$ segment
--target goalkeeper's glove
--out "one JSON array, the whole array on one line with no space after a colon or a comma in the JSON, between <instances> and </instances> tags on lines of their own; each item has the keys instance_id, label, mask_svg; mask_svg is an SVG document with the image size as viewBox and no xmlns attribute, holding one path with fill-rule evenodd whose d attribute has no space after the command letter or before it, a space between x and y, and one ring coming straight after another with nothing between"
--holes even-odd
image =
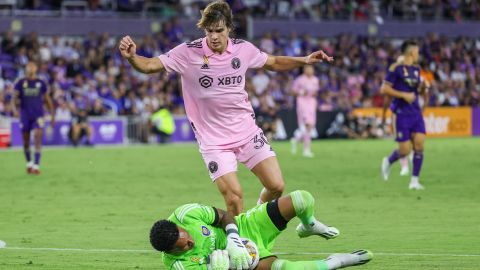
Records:
<instances>
[{"instance_id":1,"label":"goalkeeper's glove","mask_svg":"<svg viewBox=\"0 0 480 270\"><path fill-rule=\"evenodd\" d=\"M242 270L242 269L247 270L252 263L252 259L250 256L248 251L245 246L242 242L240 238L238 233L238 229L236 225L232 223L226 226L227 238L227 244L226 249L230 257L230 263L231 269Z\"/></svg>"},{"instance_id":2,"label":"goalkeeper's glove","mask_svg":"<svg viewBox=\"0 0 480 270\"><path fill-rule=\"evenodd\" d=\"M209 262L207 265L207 269L210 270L228 270L229 268L229 258L227 250L214 250L209 256Z\"/></svg>"}]
</instances>

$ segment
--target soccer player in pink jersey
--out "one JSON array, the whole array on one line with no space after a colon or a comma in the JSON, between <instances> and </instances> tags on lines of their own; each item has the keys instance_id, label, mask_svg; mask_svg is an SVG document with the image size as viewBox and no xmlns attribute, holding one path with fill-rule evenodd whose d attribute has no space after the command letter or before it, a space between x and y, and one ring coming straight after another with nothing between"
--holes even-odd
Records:
<instances>
[{"instance_id":1,"label":"soccer player in pink jersey","mask_svg":"<svg viewBox=\"0 0 480 270\"><path fill-rule=\"evenodd\" d=\"M298 123L300 132L297 132L291 140L292 148L292 153L296 154L297 143L303 138L304 147L303 156L311 158L314 157L310 147L311 143L311 131L315 126L316 122L317 102L316 98L319 90L319 80L314 74L314 68L310 65L304 66L303 74L295 79L292 85L292 94L297 96L296 106Z\"/></svg>"},{"instance_id":2,"label":"soccer player in pink jersey","mask_svg":"<svg viewBox=\"0 0 480 270\"><path fill-rule=\"evenodd\" d=\"M216 1L209 4L202 13L202 17L196 25L205 31L205 37L188 43L182 43L166 53L157 57L148 58L136 55L136 44L129 36L125 36L118 45L122 55L137 70L143 73L155 73L164 70L168 72L176 72L181 75L182 89L187 116L195 133L201 153L211 178L223 195L228 211L236 215L243 211L243 199L242 190L237 177L237 161L241 162L255 174L264 186L260 194L259 203L266 202L280 197L284 189L284 180L275 154L261 130L255 123L255 115L245 90L245 76L247 69L258 69L263 68L275 71L288 71L305 65L334 60L321 50L304 57L271 56L261 51L249 42L229 37L233 27L233 16L229 5L222 1Z\"/></svg>"}]
</instances>

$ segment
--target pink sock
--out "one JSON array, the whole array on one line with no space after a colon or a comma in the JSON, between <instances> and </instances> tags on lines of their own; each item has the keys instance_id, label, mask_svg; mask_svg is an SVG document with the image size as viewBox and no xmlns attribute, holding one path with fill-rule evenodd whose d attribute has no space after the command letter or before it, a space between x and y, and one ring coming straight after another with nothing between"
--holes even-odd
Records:
<instances>
[{"instance_id":1,"label":"pink sock","mask_svg":"<svg viewBox=\"0 0 480 270\"><path fill-rule=\"evenodd\" d=\"M301 139L303 135L303 132L296 132L294 135L295 140L298 142L300 142Z\"/></svg>"},{"instance_id":2,"label":"pink sock","mask_svg":"<svg viewBox=\"0 0 480 270\"><path fill-rule=\"evenodd\" d=\"M264 203L261 199L260 197L257 202L257 205L260 205Z\"/></svg>"},{"instance_id":3,"label":"pink sock","mask_svg":"<svg viewBox=\"0 0 480 270\"><path fill-rule=\"evenodd\" d=\"M306 132L303 135L304 149L305 151L309 151L310 149L311 140L310 133Z\"/></svg>"},{"instance_id":4,"label":"pink sock","mask_svg":"<svg viewBox=\"0 0 480 270\"><path fill-rule=\"evenodd\" d=\"M401 166L402 168L407 167L408 167L408 161L407 157L402 158L400 160Z\"/></svg>"}]
</instances>

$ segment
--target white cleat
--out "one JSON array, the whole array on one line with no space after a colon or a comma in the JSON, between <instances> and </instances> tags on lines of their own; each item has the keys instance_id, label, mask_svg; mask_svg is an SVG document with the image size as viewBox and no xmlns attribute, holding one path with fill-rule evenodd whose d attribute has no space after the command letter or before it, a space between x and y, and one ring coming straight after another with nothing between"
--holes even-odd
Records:
<instances>
[{"instance_id":1,"label":"white cleat","mask_svg":"<svg viewBox=\"0 0 480 270\"><path fill-rule=\"evenodd\" d=\"M327 230L323 229L324 226L320 226L316 223L312 224L313 225L308 228L307 228L301 223L297 226L296 230L297 234L300 238L310 237L308 236L316 235L320 236L328 240L328 239L332 239L337 237L340 233L338 229L334 227L327 226ZM322 229L319 228L322 227Z\"/></svg>"},{"instance_id":2,"label":"white cleat","mask_svg":"<svg viewBox=\"0 0 480 270\"><path fill-rule=\"evenodd\" d=\"M417 182L411 182L409 185L409 189L412 190L424 190L425 188L424 186Z\"/></svg>"},{"instance_id":3,"label":"white cleat","mask_svg":"<svg viewBox=\"0 0 480 270\"><path fill-rule=\"evenodd\" d=\"M400 176L405 176L409 175L409 169L407 165L406 167L402 167L400 174Z\"/></svg>"},{"instance_id":4,"label":"white cleat","mask_svg":"<svg viewBox=\"0 0 480 270\"><path fill-rule=\"evenodd\" d=\"M314 154L309 150L303 152L303 156L309 158L313 158L314 156Z\"/></svg>"},{"instance_id":5,"label":"white cleat","mask_svg":"<svg viewBox=\"0 0 480 270\"><path fill-rule=\"evenodd\" d=\"M297 141L293 136L290 140L291 146L291 152L292 154L296 154L297 152Z\"/></svg>"},{"instance_id":6,"label":"white cleat","mask_svg":"<svg viewBox=\"0 0 480 270\"><path fill-rule=\"evenodd\" d=\"M381 173L383 177L384 180L387 181L389 177L390 171L390 164L387 157L385 157L384 159L383 157L381 168Z\"/></svg>"},{"instance_id":7,"label":"white cleat","mask_svg":"<svg viewBox=\"0 0 480 270\"><path fill-rule=\"evenodd\" d=\"M368 263L369 261L373 259L373 253L367 250L358 250L351 253L345 253L333 254L329 256L326 260L326 261L331 260L335 260L338 266L339 267L335 269L342 268L352 266L360 265Z\"/></svg>"}]
</instances>

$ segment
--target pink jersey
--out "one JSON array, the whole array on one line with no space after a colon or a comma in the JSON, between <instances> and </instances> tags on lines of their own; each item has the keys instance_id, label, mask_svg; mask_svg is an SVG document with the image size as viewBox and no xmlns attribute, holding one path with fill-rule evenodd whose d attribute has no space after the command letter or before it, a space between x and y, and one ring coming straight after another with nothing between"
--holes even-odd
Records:
<instances>
[{"instance_id":1,"label":"pink jersey","mask_svg":"<svg viewBox=\"0 0 480 270\"><path fill-rule=\"evenodd\" d=\"M247 41L236 39L229 39L226 51L220 55L213 52L207 45L206 37L195 41L179 45L165 54L158 56L168 72L177 71L181 76L183 94L187 116L195 132L201 150L232 148L246 143L257 130L254 113L245 90L245 75L248 68L262 68L266 62L268 55Z\"/></svg>"},{"instance_id":2,"label":"pink jersey","mask_svg":"<svg viewBox=\"0 0 480 270\"><path fill-rule=\"evenodd\" d=\"M298 94L297 99L297 107L313 106L315 107L317 103L316 95L319 90L319 81L317 77L313 76L309 78L305 75L302 74L294 80L292 87L293 91Z\"/></svg>"},{"instance_id":3,"label":"pink jersey","mask_svg":"<svg viewBox=\"0 0 480 270\"><path fill-rule=\"evenodd\" d=\"M316 76L308 77L305 75L301 75L295 79L292 86L292 90L298 94L297 99L297 115L299 123L308 124L315 124L316 120L317 101L316 94L319 90L319 81Z\"/></svg>"}]
</instances>

